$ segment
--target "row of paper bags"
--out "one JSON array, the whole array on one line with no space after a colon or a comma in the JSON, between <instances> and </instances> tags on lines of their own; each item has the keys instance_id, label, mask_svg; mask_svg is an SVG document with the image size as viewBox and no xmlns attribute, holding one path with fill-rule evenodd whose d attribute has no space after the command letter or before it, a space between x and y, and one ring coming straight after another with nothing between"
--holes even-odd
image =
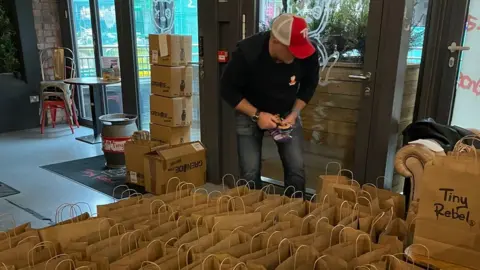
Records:
<instances>
[{"instance_id":1,"label":"row of paper bags","mask_svg":"<svg viewBox=\"0 0 480 270\"><path fill-rule=\"evenodd\" d=\"M66 204L59 207L58 216L70 215L70 219L39 231L19 227L0 236L0 248L0 260L9 268L43 269L56 270L85 268L122 270L151 269L362 269L415 269L402 254L409 243L411 226L405 221L404 198L400 195L368 185L362 187L342 177L326 177L324 190L317 198L317 202L271 194L268 186L262 190L250 190L244 186L222 191L207 192L203 189L196 189L189 184L179 183L174 191L164 195L147 197L137 196L97 207L97 218L88 212L80 215L83 204Z\"/></svg>"}]
</instances>

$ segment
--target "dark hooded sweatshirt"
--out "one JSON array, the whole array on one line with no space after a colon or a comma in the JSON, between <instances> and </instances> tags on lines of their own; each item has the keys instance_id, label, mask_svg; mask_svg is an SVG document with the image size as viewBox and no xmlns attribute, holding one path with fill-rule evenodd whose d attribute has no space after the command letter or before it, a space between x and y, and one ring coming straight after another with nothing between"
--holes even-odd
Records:
<instances>
[{"instance_id":1,"label":"dark hooded sweatshirt","mask_svg":"<svg viewBox=\"0 0 480 270\"><path fill-rule=\"evenodd\" d=\"M221 78L221 93L224 100L234 107L244 98L249 101L252 105L261 111L286 116L293 108L296 99L302 100L307 104L313 96L319 80L319 75L318 52L303 60L297 59L291 64L276 63L269 53L269 44L270 32L262 32L239 42L235 51L233 52Z\"/></svg>"}]
</instances>

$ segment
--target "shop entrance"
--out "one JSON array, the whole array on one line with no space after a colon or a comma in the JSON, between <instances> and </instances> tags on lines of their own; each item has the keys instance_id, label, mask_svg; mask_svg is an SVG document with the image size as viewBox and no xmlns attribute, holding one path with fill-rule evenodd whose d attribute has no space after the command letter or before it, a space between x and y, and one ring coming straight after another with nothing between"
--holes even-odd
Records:
<instances>
[{"instance_id":1,"label":"shop entrance","mask_svg":"<svg viewBox=\"0 0 480 270\"><path fill-rule=\"evenodd\" d=\"M233 110L221 100L217 83L226 64L217 62L218 51L232 52L235 48L236 42L259 31L267 31L272 20L282 12L294 13L306 18L310 26L309 35L319 43L321 74L321 80L313 100L302 112L302 120L306 142L304 147L307 175L307 188L316 189L317 176L324 173L329 162L340 162L344 168L352 171L355 179L361 182L374 182L377 175L393 174L393 166L387 165L387 159L394 154L398 129L399 110L392 110L393 104L401 102L403 87L396 87L395 83L400 69L403 78L406 68L406 58L408 50L402 50L401 41L407 37L403 10L412 10L412 1L359 0L337 1L332 0L292 1L268 0L246 1L208 0L199 5L200 39L203 46L200 54L201 86L206 89L215 87L215 96L201 98L201 112L214 111L221 118L210 123L202 122L202 128L218 130L218 137L203 138L209 150L210 163L209 178L213 181L228 173L238 175L238 165L234 115ZM262 172L265 180L281 185L283 180L283 170L272 138L266 137L264 141ZM398 126L379 124L379 121L391 122L393 118ZM329 166L327 173L338 172L338 166ZM391 186L391 175L384 185Z\"/></svg>"}]
</instances>

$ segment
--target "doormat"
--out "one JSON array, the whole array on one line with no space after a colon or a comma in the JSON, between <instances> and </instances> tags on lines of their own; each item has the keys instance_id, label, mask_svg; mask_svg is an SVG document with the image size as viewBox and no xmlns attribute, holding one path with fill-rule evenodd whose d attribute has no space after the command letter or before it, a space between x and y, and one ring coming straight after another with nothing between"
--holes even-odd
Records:
<instances>
[{"instance_id":1,"label":"doormat","mask_svg":"<svg viewBox=\"0 0 480 270\"><path fill-rule=\"evenodd\" d=\"M63 176L71 180L96 190L105 194L119 199L123 197L128 197L128 194L123 192L128 188L124 187L114 188L121 185L125 185L139 193L144 194L146 193L144 187L135 185L130 183L126 183L126 173L125 168L114 169L110 169L105 166L105 160L103 155L99 156L65 162L43 166L41 168ZM113 193L115 188L115 194Z\"/></svg>"},{"instance_id":2,"label":"doormat","mask_svg":"<svg viewBox=\"0 0 480 270\"><path fill-rule=\"evenodd\" d=\"M7 185L2 182L0 182L0 198L1 198L13 195L20 193L19 191Z\"/></svg>"}]
</instances>

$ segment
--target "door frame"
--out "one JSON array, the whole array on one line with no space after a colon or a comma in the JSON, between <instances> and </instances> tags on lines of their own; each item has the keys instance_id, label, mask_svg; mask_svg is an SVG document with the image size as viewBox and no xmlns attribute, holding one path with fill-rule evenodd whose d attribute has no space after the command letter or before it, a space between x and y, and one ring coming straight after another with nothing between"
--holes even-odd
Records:
<instances>
[{"instance_id":1,"label":"door frame","mask_svg":"<svg viewBox=\"0 0 480 270\"><path fill-rule=\"evenodd\" d=\"M69 48L73 51L75 63L77 64L77 75L79 72L78 57L75 39L72 0L66 0L64 1L58 1L59 21L63 47ZM101 67L102 46L102 42L100 34L99 13L99 9L98 0L88 0L91 19L93 46L95 60L96 76L101 78L102 74ZM80 87L78 85L75 90L75 101L77 109L80 112L84 108L80 105L85 102L90 103L90 100L85 101L82 96ZM102 101L102 112L108 113L108 105L107 100L106 87L102 85L102 90L99 96ZM81 113L78 113L79 123L83 126L90 127L94 126L92 120L81 117ZM122 79L122 90L123 88L123 77ZM118 31L118 23L117 25L117 33Z\"/></svg>"},{"instance_id":2,"label":"door frame","mask_svg":"<svg viewBox=\"0 0 480 270\"><path fill-rule=\"evenodd\" d=\"M364 75L367 71L372 73L371 79L364 82L364 90L367 86L373 90L369 96L362 96L356 134L353 172L356 180L361 183L375 183L377 176L386 176L385 188L391 188L394 168L393 160L396 152L397 137L399 133L398 128L403 91L403 87L408 49L408 40L407 33L404 28L404 14L405 6L413 8L413 0L400 0L396 1L384 0L370 0L369 17L367 28L368 33L366 43L375 45L367 47L364 64ZM256 25L259 24L258 8L256 13ZM257 6L261 0L256 0Z\"/></svg>"},{"instance_id":3,"label":"door frame","mask_svg":"<svg viewBox=\"0 0 480 270\"><path fill-rule=\"evenodd\" d=\"M427 30L424 48L424 55L421 68L423 74L416 100L414 115L414 120L418 120L430 117L440 124L449 125L453 109L457 81L457 77L460 63L460 52L451 53L446 47L453 42L462 44L466 29L465 22L468 15L469 0L436 0L430 1L429 14L430 18L426 27ZM447 65L451 56L456 58L455 65L451 68Z\"/></svg>"}]
</instances>

